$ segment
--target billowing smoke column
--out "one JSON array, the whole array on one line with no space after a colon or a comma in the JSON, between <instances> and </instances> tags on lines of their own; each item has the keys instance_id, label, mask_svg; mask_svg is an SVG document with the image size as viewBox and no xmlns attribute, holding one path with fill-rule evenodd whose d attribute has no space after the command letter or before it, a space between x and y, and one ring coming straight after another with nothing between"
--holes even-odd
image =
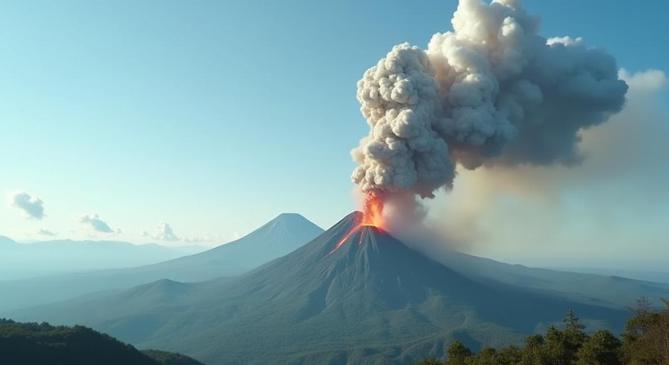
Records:
<instances>
[{"instance_id":1,"label":"billowing smoke column","mask_svg":"<svg viewBox=\"0 0 669 365\"><path fill-rule=\"evenodd\" d=\"M415 195L425 198L434 196L434 191L441 187L449 188L454 180L456 163L472 170L484 164L530 164L577 163L580 158L578 147L580 130L606 121L609 116L622 108L627 88L626 83L619 79L615 59L604 51L586 47L581 40L567 37L546 39L538 34L538 20L525 13L519 0L496 0L489 4L476 0L461 0L452 20L453 31L433 35L426 50L405 43L396 46L374 66L366 71L356 88L362 112L370 127L370 132L351 153L358 165L351 178L367 196Z\"/></svg>"}]
</instances>

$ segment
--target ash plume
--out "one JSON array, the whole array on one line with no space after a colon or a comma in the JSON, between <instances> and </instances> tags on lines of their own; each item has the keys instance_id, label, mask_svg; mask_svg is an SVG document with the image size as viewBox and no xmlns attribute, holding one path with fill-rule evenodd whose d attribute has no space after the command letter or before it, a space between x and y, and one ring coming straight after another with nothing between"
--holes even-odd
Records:
<instances>
[{"instance_id":1,"label":"ash plume","mask_svg":"<svg viewBox=\"0 0 669 365\"><path fill-rule=\"evenodd\" d=\"M544 38L538 34L538 19L525 13L519 0L496 0L488 4L477 0L461 0L452 18L453 31L433 35L426 50L404 43L396 46L374 66L367 70L357 86L357 97L361 105L361 111L370 126L370 132L351 153L357 165L351 177L364 193L389 195L400 194L432 198L437 188L451 188L457 164L471 170L484 165L541 165L578 163L582 158L578 147L581 130L602 123L623 107L628 86L619 76L615 59L603 50L586 47L582 39L566 37Z\"/></svg>"}]
</instances>

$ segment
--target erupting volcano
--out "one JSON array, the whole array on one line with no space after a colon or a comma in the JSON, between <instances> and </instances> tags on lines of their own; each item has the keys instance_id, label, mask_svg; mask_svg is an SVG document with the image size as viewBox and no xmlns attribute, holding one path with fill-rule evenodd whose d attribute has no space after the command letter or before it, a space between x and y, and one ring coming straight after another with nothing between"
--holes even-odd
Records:
<instances>
[{"instance_id":1,"label":"erupting volcano","mask_svg":"<svg viewBox=\"0 0 669 365\"><path fill-rule=\"evenodd\" d=\"M355 232L364 227L374 227L381 230L384 230L384 221L383 212L384 204L383 195L380 193L374 192L367 194L364 200L362 214L358 216L358 221L343 238L339 241L334 249L330 253L334 252L347 242Z\"/></svg>"},{"instance_id":2,"label":"erupting volcano","mask_svg":"<svg viewBox=\"0 0 669 365\"><path fill-rule=\"evenodd\" d=\"M362 226L371 226L379 228L384 228L384 221L383 214L384 202L382 194L378 193L371 193L366 196L364 203L363 212L362 218L360 224Z\"/></svg>"}]
</instances>

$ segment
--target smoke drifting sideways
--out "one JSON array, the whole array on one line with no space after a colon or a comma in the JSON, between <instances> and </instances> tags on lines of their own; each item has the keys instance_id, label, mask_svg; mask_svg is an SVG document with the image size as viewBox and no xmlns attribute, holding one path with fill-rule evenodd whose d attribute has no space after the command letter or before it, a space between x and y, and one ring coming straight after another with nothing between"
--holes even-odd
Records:
<instances>
[{"instance_id":1,"label":"smoke drifting sideways","mask_svg":"<svg viewBox=\"0 0 669 365\"><path fill-rule=\"evenodd\" d=\"M488 4L477 0L461 0L452 18L453 31L433 35L426 50L405 43L397 45L374 66L367 70L357 85L357 97L370 129L369 133L351 153L357 166L351 177L363 193L388 197L399 196L404 205L408 197L433 198L437 189L452 187L457 165L473 170L481 166L503 165L507 166L528 165L577 164L583 159L578 147L581 130L603 123L623 107L628 86L619 76L615 59L603 50L586 47L582 39L565 37L547 39L539 35L539 20L526 13L519 0L496 0Z\"/></svg>"}]
</instances>

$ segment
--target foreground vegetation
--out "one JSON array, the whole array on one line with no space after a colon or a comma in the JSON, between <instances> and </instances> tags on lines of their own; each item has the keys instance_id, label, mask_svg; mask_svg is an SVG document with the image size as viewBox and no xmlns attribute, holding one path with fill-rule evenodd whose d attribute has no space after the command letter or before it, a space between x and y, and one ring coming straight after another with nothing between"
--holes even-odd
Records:
<instances>
[{"instance_id":1,"label":"foreground vegetation","mask_svg":"<svg viewBox=\"0 0 669 365\"><path fill-rule=\"evenodd\" d=\"M109 336L81 326L68 327L64 326L52 326L46 323L18 323L10 320L0 319L0 364L41 365L120 365L202 365L201 363L182 355L159 351L150 350L142 352Z\"/></svg>"},{"instance_id":2,"label":"foreground vegetation","mask_svg":"<svg viewBox=\"0 0 669 365\"><path fill-rule=\"evenodd\" d=\"M550 327L544 335L539 334L528 337L522 347L512 346L500 349L486 348L475 354L460 342L453 342L448 350L448 361L442 362L433 358L425 360L414 365L590 365L669 365L669 301L665 301L665 309L655 311L646 300L640 300L633 312L632 318L628 321L624 332L620 339L605 329L588 335L574 313L570 311L565 318L562 328Z\"/></svg>"}]
</instances>

